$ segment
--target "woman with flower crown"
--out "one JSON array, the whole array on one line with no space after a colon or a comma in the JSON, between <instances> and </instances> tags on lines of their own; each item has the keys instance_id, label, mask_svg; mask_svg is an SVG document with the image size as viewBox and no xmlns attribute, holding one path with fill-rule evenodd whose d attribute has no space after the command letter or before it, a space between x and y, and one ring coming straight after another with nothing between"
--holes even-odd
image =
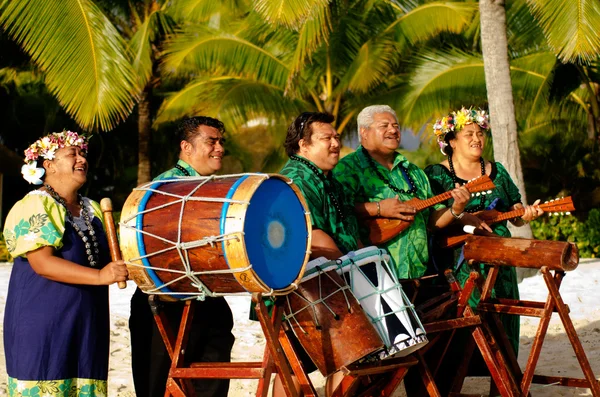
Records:
<instances>
[{"instance_id":1,"label":"woman with flower crown","mask_svg":"<svg viewBox=\"0 0 600 397\"><path fill-rule=\"evenodd\" d=\"M21 171L28 182L44 186L29 193L12 207L8 215L4 227L4 235L9 252L15 259L10 279L4 318L4 340L9 396L106 396L109 346L108 285L127 279L127 271L123 261L110 262L107 241L103 229L102 214L97 203L79 195L78 191L87 180L86 139L75 132L65 131L51 134L35 142L25 152L26 162Z\"/></svg>"},{"instance_id":2,"label":"woman with flower crown","mask_svg":"<svg viewBox=\"0 0 600 397\"><path fill-rule=\"evenodd\" d=\"M484 160L482 156L486 140L486 134L489 128L489 117L485 111L464 108L438 120L434 125L433 130L443 154L448 157L439 164L429 166L424 170L430 181L433 193L440 194L454 188L456 184L465 184L468 180L487 174L493 181L496 187L490 194L477 196L470 201L465 208L465 212L472 213L485 210L494 202L496 210L504 212L523 207L519 190L502 164ZM511 267L502 267L494 288L495 297L504 298L519 299L516 271ZM436 254L438 268L441 264L439 258L447 258L446 267L454 269L461 284L465 283L470 271L468 265L457 263L462 247L457 247L448 255ZM516 354L519 346L519 317L512 315L502 315L501 319ZM526 207L523 217L510 220L515 226L521 226L540 216L544 212L538 207L539 199L532 206ZM493 231L500 236L511 237L505 221L492 225ZM474 307L478 303L479 295L474 293L469 304ZM448 205L452 205L452 199L449 199ZM481 265L483 271L485 266Z\"/></svg>"}]
</instances>

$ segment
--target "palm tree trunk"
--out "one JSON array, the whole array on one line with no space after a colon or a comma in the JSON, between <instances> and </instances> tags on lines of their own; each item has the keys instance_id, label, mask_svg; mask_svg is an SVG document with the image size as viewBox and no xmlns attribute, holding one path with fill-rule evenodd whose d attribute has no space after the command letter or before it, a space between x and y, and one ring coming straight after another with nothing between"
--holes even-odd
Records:
<instances>
[{"instance_id":1,"label":"palm tree trunk","mask_svg":"<svg viewBox=\"0 0 600 397\"><path fill-rule=\"evenodd\" d=\"M520 191L525 204L526 198L518 144L517 128L510 73L506 27L506 14L504 0L480 0L479 4L481 28L481 38L484 67L493 139L494 158L503 164L513 179ZM518 228L511 227L511 233L518 236L532 238L531 229L529 225Z\"/></svg>"},{"instance_id":2,"label":"palm tree trunk","mask_svg":"<svg viewBox=\"0 0 600 397\"><path fill-rule=\"evenodd\" d=\"M150 100L152 88L148 84L142 93L138 106L138 168L137 185L151 181L151 160L149 150L151 135L151 117Z\"/></svg>"}]
</instances>

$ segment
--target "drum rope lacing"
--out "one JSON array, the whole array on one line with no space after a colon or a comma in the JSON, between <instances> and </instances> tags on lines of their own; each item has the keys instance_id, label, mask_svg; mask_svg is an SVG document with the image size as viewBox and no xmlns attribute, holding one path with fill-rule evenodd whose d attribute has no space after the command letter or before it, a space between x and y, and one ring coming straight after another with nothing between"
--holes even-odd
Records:
<instances>
[{"instance_id":1,"label":"drum rope lacing","mask_svg":"<svg viewBox=\"0 0 600 397\"><path fill-rule=\"evenodd\" d=\"M347 295L346 290L350 290L350 287L345 282L341 285L327 273L329 271L323 271L320 266L316 266L317 271L319 294L319 298L315 301L311 301L307 299L295 290L291 292L308 304L297 311L292 312L291 304L288 296L286 296L286 300L290 314L284 316L284 320L290 321L290 319L293 319L298 327L303 333L307 333L295 316L305 310L312 309L312 314L315 325L317 329L321 328L316 311L316 306L321 303L334 317L336 320L340 318L327 303L326 300L337 293L341 291L345 299L348 311L351 312L351 305ZM338 288L338 289L324 297L322 294L323 290L321 286L321 275L327 276Z\"/></svg>"},{"instance_id":2,"label":"drum rope lacing","mask_svg":"<svg viewBox=\"0 0 600 397\"><path fill-rule=\"evenodd\" d=\"M183 217L186 201L193 201L217 202L244 205L250 205L249 201L223 198L214 198L192 197L207 182L217 179L228 179L239 176L254 175L269 179L269 175L261 174L251 174L247 173L223 176L191 177L153 181L134 189L140 191L149 191L154 193L176 198L177 200L138 212L120 222L121 226L172 245L167 248L131 259L125 262L128 265L158 271L180 274L182 275L158 287L144 291L149 294L164 295L180 295L189 296L181 300L196 299L202 301L207 297L215 297L233 295L247 295L247 292L231 293L217 293L210 290L197 276L201 275L242 273L253 269L252 263L243 268L233 269L193 271L191 267L187 250L207 245L213 246L217 243L229 240L240 240L244 235L243 231L212 236L206 236L201 239L182 243L181 237ZM177 241L173 241L127 224L138 216L170 206L181 204L178 225L178 232ZM166 269L149 266L135 262L176 249L185 270ZM186 195L182 196L154 189L149 187L157 183L165 183L181 181L182 179L189 181L200 181L200 183ZM198 289L198 292L163 292L162 289L187 278L191 280L191 286ZM262 296L271 296L276 292L272 289L268 292Z\"/></svg>"}]
</instances>

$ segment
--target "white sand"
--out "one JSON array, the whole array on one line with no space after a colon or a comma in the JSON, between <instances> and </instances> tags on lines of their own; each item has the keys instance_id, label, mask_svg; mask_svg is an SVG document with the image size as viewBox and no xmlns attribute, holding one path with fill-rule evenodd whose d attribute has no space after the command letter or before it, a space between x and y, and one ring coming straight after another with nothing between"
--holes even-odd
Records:
<instances>
[{"instance_id":1,"label":"white sand","mask_svg":"<svg viewBox=\"0 0 600 397\"><path fill-rule=\"evenodd\" d=\"M582 260L578 269L568 274L563 283L561 290L564 301L570 306L573 322L596 376L600 374L600 261ZM126 290L118 290L115 285L110 288L111 318L111 342L109 384L109 396L135 396L130 367L129 333L128 329L129 301L134 289L134 284L130 281ZM545 375L583 377L568 339L562 327L559 317L555 314L551 322L536 373ZM234 332L236 339L232 355L234 361L261 361L264 348L264 337L258 323L248 320L249 297L228 297L235 319ZM538 319L522 317L521 322L520 364L524 368L537 328ZM539 275L524 280L520 287L522 299L542 301L546 300L546 289L543 280ZM575 396L592 395L588 390L562 387L533 385L532 396ZM253 395L257 382L252 380L232 380L229 396L242 397ZM0 315L3 316L11 264L0 263ZM489 378L469 378L462 392L486 394L489 386ZM322 386L323 380L318 371L311 375L316 387ZM0 350L0 373L6 374L3 346ZM6 375L0 378L0 395L6 395Z\"/></svg>"}]
</instances>

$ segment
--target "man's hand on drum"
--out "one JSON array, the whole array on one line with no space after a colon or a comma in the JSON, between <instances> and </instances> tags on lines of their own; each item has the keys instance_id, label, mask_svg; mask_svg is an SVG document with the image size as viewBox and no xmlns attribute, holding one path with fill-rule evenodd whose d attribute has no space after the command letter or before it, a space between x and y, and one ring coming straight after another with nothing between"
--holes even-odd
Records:
<instances>
[{"instance_id":1,"label":"man's hand on drum","mask_svg":"<svg viewBox=\"0 0 600 397\"><path fill-rule=\"evenodd\" d=\"M409 205L402 201L397 197L386 199L379 201L380 209L380 217L389 218L395 218L403 220L403 221L412 222L417 211L414 207Z\"/></svg>"},{"instance_id":2,"label":"man's hand on drum","mask_svg":"<svg viewBox=\"0 0 600 397\"><path fill-rule=\"evenodd\" d=\"M128 272L124 260L117 260L109 263L102 269L98 272L98 285L109 285L117 282L126 281L128 276Z\"/></svg>"}]
</instances>

